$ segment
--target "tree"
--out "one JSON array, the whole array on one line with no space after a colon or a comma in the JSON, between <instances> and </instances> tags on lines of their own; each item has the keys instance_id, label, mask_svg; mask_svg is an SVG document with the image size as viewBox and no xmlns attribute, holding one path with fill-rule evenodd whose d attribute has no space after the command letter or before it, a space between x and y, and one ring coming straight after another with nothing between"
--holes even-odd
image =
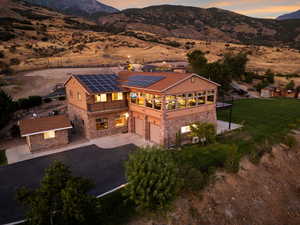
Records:
<instances>
[{"instance_id":1,"label":"tree","mask_svg":"<svg viewBox=\"0 0 300 225\"><path fill-rule=\"evenodd\" d=\"M12 115L15 110L15 105L11 97L7 93L0 89L0 127L2 127L7 124L10 119L11 119Z\"/></svg>"},{"instance_id":2,"label":"tree","mask_svg":"<svg viewBox=\"0 0 300 225\"><path fill-rule=\"evenodd\" d=\"M286 85L285 89L288 90L294 90L295 86L295 82L292 80Z\"/></svg>"},{"instance_id":3,"label":"tree","mask_svg":"<svg viewBox=\"0 0 300 225\"><path fill-rule=\"evenodd\" d=\"M241 52L236 55L231 54L233 53L228 53L224 55L223 64L227 67L229 75L233 78L232 79L240 80L243 75L245 74L246 70L246 65L248 61L247 54Z\"/></svg>"},{"instance_id":4,"label":"tree","mask_svg":"<svg viewBox=\"0 0 300 225\"><path fill-rule=\"evenodd\" d=\"M207 60L204 53L200 50L196 50L192 52L187 54L189 64L191 65L193 72L198 73L196 74L202 75L203 70L205 67L207 63Z\"/></svg>"},{"instance_id":5,"label":"tree","mask_svg":"<svg viewBox=\"0 0 300 225\"><path fill-rule=\"evenodd\" d=\"M214 124L208 123L204 123L198 122L190 126L191 132L190 136L194 137L198 137L201 141L199 142L202 144L211 144L216 142L216 129Z\"/></svg>"},{"instance_id":6,"label":"tree","mask_svg":"<svg viewBox=\"0 0 300 225\"><path fill-rule=\"evenodd\" d=\"M168 151L153 147L153 148L140 149L129 156L129 160L126 164L126 173L128 184L125 189L125 195L136 204L139 209L147 209L151 210L158 209L163 209L168 206L171 201L176 197L181 185L181 181L178 177L179 172L172 154Z\"/></svg>"},{"instance_id":7,"label":"tree","mask_svg":"<svg viewBox=\"0 0 300 225\"><path fill-rule=\"evenodd\" d=\"M24 188L19 189L17 193L17 198L25 207L27 214L27 224L32 225L69 225L92 224L99 224L97 222L99 218L99 205L96 197L86 194L93 186L89 180L79 177L75 177L71 175L71 172L68 167L61 163L56 161L47 169L39 187L35 190L31 190Z\"/></svg>"},{"instance_id":8,"label":"tree","mask_svg":"<svg viewBox=\"0 0 300 225\"><path fill-rule=\"evenodd\" d=\"M265 74L266 77L268 82L271 84L275 83L274 82L275 74L269 69L268 69Z\"/></svg>"}]
</instances>

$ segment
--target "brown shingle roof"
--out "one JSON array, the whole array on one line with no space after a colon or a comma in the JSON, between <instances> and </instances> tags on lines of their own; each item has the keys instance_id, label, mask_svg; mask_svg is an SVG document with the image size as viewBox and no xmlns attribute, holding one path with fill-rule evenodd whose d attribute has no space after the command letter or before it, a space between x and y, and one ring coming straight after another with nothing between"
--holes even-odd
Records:
<instances>
[{"instance_id":1,"label":"brown shingle roof","mask_svg":"<svg viewBox=\"0 0 300 225\"><path fill-rule=\"evenodd\" d=\"M20 125L21 136L29 136L30 134L41 133L47 131L61 129L68 129L72 128L72 127L68 118L66 115L59 115L57 116L47 117L28 119L20 120L19 127Z\"/></svg>"}]
</instances>

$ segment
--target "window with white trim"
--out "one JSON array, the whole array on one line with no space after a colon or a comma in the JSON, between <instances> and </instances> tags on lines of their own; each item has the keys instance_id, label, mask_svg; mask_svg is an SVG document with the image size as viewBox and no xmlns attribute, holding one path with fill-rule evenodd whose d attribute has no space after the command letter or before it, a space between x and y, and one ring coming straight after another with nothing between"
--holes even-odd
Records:
<instances>
[{"instance_id":1,"label":"window with white trim","mask_svg":"<svg viewBox=\"0 0 300 225\"><path fill-rule=\"evenodd\" d=\"M115 92L117 93L112 93L112 100L115 101L119 100L123 100L123 93L121 92Z\"/></svg>"},{"instance_id":2,"label":"window with white trim","mask_svg":"<svg viewBox=\"0 0 300 225\"><path fill-rule=\"evenodd\" d=\"M96 95L95 96L95 101L96 103L101 102L107 102L107 94L98 94Z\"/></svg>"},{"instance_id":3,"label":"window with white trim","mask_svg":"<svg viewBox=\"0 0 300 225\"><path fill-rule=\"evenodd\" d=\"M55 131L48 131L43 133L44 135L44 139L51 139L55 138Z\"/></svg>"}]
</instances>

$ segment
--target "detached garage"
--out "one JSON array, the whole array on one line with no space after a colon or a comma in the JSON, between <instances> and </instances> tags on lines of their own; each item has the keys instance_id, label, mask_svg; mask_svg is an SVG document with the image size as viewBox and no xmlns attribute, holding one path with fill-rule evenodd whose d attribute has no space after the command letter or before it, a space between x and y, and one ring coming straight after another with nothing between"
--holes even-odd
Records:
<instances>
[{"instance_id":1,"label":"detached garage","mask_svg":"<svg viewBox=\"0 0 300 225\"><path fill-rule=\"evenodd\" d=\"M30 151L31 152L43 150L55 147L60 147L69 144L69 131L72 127L68 118L66 115L60 115L56 116L39 118L35 118L22 120L19 123L21 133L21 137L25 137Z\"/></svg>"}]
</instances>

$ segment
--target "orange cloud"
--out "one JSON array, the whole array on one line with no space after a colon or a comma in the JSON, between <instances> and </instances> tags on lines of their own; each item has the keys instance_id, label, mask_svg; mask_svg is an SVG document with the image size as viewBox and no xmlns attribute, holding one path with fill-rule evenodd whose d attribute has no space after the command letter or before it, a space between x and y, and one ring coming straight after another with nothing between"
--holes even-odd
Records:
<instances>
[{"instance_id":1,"label":"orange cloud","mask_svg":"<svg viewBox=\"0 0 300 225\"><path fill-rule=\"evenodd\" d=\"M163 0L165 1L159 0L150 0L152 1L146 0L121 0L123 1L117 0L102 0L99 2L121 9L130 8L143 7L151 5L168 4L174 2L174 0Z\"/></svg>"},{"instance_id":2,"label":"orange cloud","mask_svg":"<svg viewBox=\"0 0 300 225\"><path fill-rule=\"evenodd\" d=\"M238 13L249 15L247 14L258 14L275 13L288 13L294 11L299 10L300 6L300 3L292 5L282 5L266 7L250 9L241 10L237 10Z\"/></svg>"}]
</instances>

